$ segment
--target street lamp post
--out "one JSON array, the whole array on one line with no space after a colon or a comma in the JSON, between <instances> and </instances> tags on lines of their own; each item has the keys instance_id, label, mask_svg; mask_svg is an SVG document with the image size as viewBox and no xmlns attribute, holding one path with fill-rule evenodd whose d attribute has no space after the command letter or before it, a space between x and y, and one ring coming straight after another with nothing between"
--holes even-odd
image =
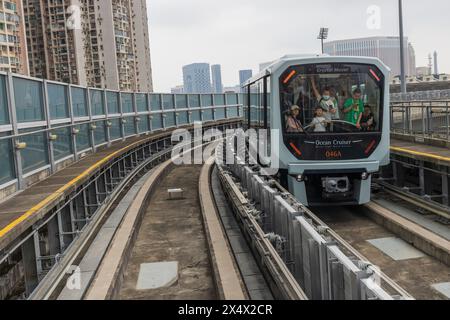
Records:
<instances>
[{"instance_id":1,"label":"street lamp post","mask_svg":"<svg viewBox=\"0 0 450 320\"><path fill-rule=\"evenodd\" d=\"M328 38L329 28L321 28L320 30L319 37L318 35L317 39L321 40L322 55L324 52L324 40Z\"/></svg>"},{"instance_id":2,"label":"street lamp post","mask_svg":"<svg viewBox=\"0 0 450 320\"><path fill-rule=\"evenodd\" d=\"M402 0L399 0L399 16L400 36L400 52L401 72L401 90L403 94L406 94L407 92L406 76L405 71L405 55L404 40L403 19L403 11Z\"/></svg>"}]
</instances>

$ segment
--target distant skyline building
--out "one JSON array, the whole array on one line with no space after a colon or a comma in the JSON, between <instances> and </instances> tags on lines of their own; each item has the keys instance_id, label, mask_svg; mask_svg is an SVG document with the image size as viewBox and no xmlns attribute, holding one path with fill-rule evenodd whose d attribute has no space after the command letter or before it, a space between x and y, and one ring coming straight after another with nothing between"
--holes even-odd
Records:
<instances>
[{"instance_id":1,"label":"distant skyline building","mask_svg":"<svg viewBox=\"0 0 450 320\"><path fill-rule=\"evenodd\" d=\"M25 75L29 75L29 71L27 51L25 31L24 14L22 4L22 0L12 0L8 1L0 1L0 44L1 48L0 53L0 71L16 73Z\"/></svg>"},{"instance_id":2,"label":"distant skyline building","mask_svg":"<svg viewBox=\"0 0 450 320\"><path fill-rule=\"evenodd\" d=\"M237 86L228 87L224 87L224 93L241 93L241 86L239 85L235 85Z\"/></svg>"},{"instance_id":3,"label":"distant skyline building","mask_svg":"<svg viewBox=\"0 0 450 320\"><path fill-rule=\"evenodd\" d=\"M416 76L419 77L429 76L431 75L430 68L427 66L416 67Z\"/></svg>"},{"instance_id":4,"label":"distant skyline building","mask_svg":"<svg viewBox=\"0 0 450 320\"><path fill-rule=\"evenodd\" d=\"M223 93L222 73L221 72L221 65L217 64L211 66L212 84L212 88L214 92L215 93L219 94Z\"/></svg>"},{"instance_id":5,"label":"distant skyline building","mask_svg":"<svg viewBox=\"0 0 450 320\"><path fill-rule=\"evenodd\" d=\"M439 75L438 60L438 55L437 51L434 51L434 75Z\"/></svg>"},{"instance_id":6,"label":"distant skyline building","mask_svg":"<svg viewBox=\"0 0 450 320\"><path fill-rule=\"evenodd\" d=\"M400 42L399 37L370 37L366 38L362 38L341 40L324 43L324 53L334 56L361 56L376 57L383 61L386 65L390 67L392 72L390 76L395 77L401 73L400 52ZM408 38L406 36L404 40L405 51L406 73L407 76L414 76L416 72L416 59L413 46L408 42Z\"/></svg>"},{"instance_id":7,"label":"distant skyline building","mask_svg":"<svg viewBox=\"0 0 450 320\"><path fill-rule=\"evenodd\" d=\"M171 93L174 94L181 94L185 93L184 90L184 86L182 85L181 85L171 88Z\"/></svg>"},{"instance_id":8,"label":"distant skyline building","mask_svg":"<svg viewBox=\"0 0 450 320\"><path fill-rule=\"evenodd\" d=\"M239 73L239 81L241 88L245 82L251 78L252 78L253 75L253 71L249 69L247 70L240 70Z\"/></svg>"},{"instance_id":9,"label":"distant skyline building","mask_svg":"<svg viewBox=\"0 0 450 320\"><path fill-rule=\"evenodd\" d=\"M184 93L212 93L211 80L210 65L207 63L194 63L183 67L183 73Z\"/></svg>"},{"instance_id":10,"label":"distant skyline building","mask_svg":"<svg viewBox=\"0 0 450 320\"><path fill-rule=\"evenodd\" d=\"M31 76L52 80L92 87L104 88L113 90L153 92L149 36L146 0L113 0L103 1L81 0L23 0L30 70ZM74 6L80 9L80 21L73 21L72 17L77 15L77 11L70 11Z\"/></svg>"}]
</instances>

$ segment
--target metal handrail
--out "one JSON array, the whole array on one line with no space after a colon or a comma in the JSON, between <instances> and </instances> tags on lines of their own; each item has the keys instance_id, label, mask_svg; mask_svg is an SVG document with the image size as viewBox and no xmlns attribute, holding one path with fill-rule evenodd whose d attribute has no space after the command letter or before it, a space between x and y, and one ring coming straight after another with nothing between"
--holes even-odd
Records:
<instances>
[{"instance_id":1,"label":"metal handrail","mask_svg":"<svg viewBox=\"0 0 450 320\"><path fill-rule=\"evenodd\" d=\"M435 100L431 101L412 101L392 102L390 111L391 121L391 131L394 132L414 136L420 136L423 138L432 138L450 141L450 101L444 100Z\"/></svg>"}]
</instances>

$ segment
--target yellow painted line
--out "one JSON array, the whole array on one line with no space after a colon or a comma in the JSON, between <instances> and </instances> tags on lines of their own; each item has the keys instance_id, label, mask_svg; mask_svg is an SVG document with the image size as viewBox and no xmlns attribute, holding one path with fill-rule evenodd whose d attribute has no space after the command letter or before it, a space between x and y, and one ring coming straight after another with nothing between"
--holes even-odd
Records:
<instances>
[{"instance_id":1,"label":"yellow painted line","mask_svg":"<svg viewBox=\"0 0 450 320\"><path fill-rule=\"evenodd\" d=\"M28 218L33 215L56 199L60 196L64 194L64 192L73 186L79 181L84 178L88 176L95 170L100 167L105 163L112 159L117 155L136 145L140 144L145 140L140 140L142 141L137 141L129 145L114 152L91 166L78 176L63 186L43 200L33 207L27 211L21 216L9 224L4 229L0 230L0 239L2 238L12 230Z\"/></svg>"},{"instance_id":2,"label":"yellow painted line","mask_svg":"<svg viewBox=\"0 0 450 320\"><path fill-rule=\"evenodd\" d=\"M391 150L405 153L434 159L447 162L450 162L450 157L446 157L432 154L428 153L421 152L408 149L404 148L396 147L391 147Z\"/></svg>"}]
</instances>

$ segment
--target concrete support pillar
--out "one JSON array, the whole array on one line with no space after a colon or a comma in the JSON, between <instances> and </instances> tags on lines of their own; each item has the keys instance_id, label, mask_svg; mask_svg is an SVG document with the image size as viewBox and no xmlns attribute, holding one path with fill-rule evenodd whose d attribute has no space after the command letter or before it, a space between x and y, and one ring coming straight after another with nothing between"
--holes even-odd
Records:
<instances>
[{"instance_id":1,"label":"concrete support pillar","mask_svg":"<svg viewBox=\"0 0 450 320\"><path fill-rule=\"evenodd\" d=\"M396 162L392 162L393 174L395 181L395 185L398 187L403 188L405 184L405 172L404 168L401 163Z\"/></svg>"},{"instance_id":2,"label":"concrete support pillar","mask_svg":"<svg viewBox=\"0 0 450 320\"><path fill-rule=\"evenodd\" d=\"M58 220L57 216L56 216L50 220L47 225L47 230L48 234L47 237L49 249L49 252L50 256L55 256L61 253L61 248L62 244L61 244L59 235L60 233L59 227Z\"/></svg>"},{"instance_id":3,"label":"concrete support pillar","mask_svg":"<svg viewBox=\"0 0 450 320\"><path fill-rule=\"evenodd\" d=\"M444 197L443 198L443 204L449 206L450 204L450 192L449 188L450 184L450 178L447 173L446 173L442 175L442 193Z\"/></svg>"},{"instance_id":4,"label":"concrete support pillar","mask_svg":"<svg viewBox=\"0 0 450 320\"><path fill-rule=\"evenodd\" d=\"M24 269L25 289L27 296L31 294L37 286L39 282L38 275L36 255L35 246L35 242L33 236L23 244L21 248L22 254L22 261Z\"/></svg>"},{"instance_id":5,"label":"concrete support pillar","mask_svg":"<svg viewBox=\"0 0 450 320\"><path fill-rule=\"evenodd\" d=\"M433 173L424 169L423 170L424 181L423 190L425 195L429 195L429 196L433 195L433 189L434 191L433 183L434 177Z\"/></svg>"},{"instance_id":6,"label":"concrete support pillar","mask_svg":"<svg viewBox=\"0 0 450 320\"><path fill-rule=\"evenodd\" d=\"M424 167L422 162L419 169L419 177L420 195L423 196L425 195L425 172Z\"/></svg>"},{"instance_id":7,"label":"concrete support pillar","mask_svg":"<svg viewBox=\"0 0 450 320\"><path fill-rule=\"evenodd\" d=\"M71 205L69 205L58 214L58 220L60 232L60 240L62 249L65 250L72 242L74 238L74 236L72 233L76 231L72 222L71 213Z\"/></svg>"}]
</instances>

